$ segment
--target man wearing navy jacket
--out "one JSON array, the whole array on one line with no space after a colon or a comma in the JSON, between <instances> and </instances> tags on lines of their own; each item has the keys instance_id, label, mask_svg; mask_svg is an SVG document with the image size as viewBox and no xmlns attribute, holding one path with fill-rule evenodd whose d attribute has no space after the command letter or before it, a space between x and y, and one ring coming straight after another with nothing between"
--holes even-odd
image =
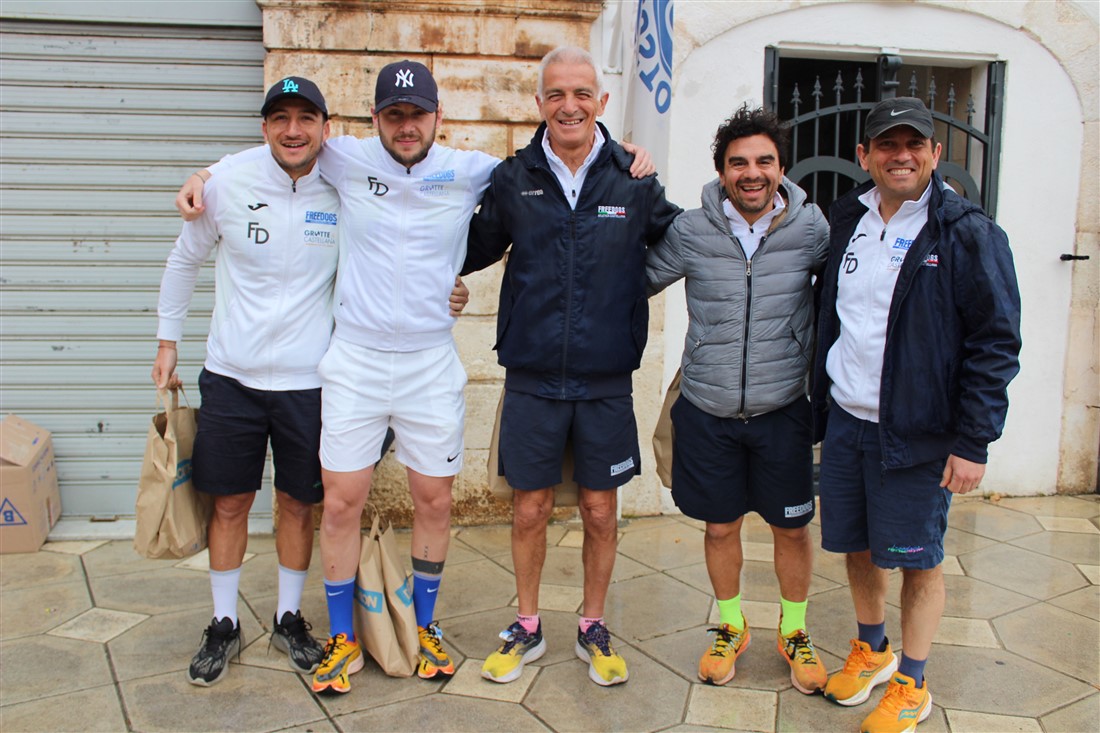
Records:
<instances>
[{"instance_id":1,"label":"man wearing navy jacket","mask_svg":"<svg viewBox=\"0 0 1100 733\"><path fill-rule=\"evenodd\" d=\"M879 102L867 116L866 137L856 153L873 180L838 200L830 209L831 239L820 312L814 395L817 439L824 436L820 486L823 548L845 554L859 631L843 669L828 680L824 696L844 706L866 702L874 685L890 683L880 703L862 722L863 733L911 731L931 713L931 698L923 670L944 608L943 541L951 495L977 489L984 474L988 444L1001 436L1008 405L1007 386L1019 369L1021 303L1007 235L977 206L956 195L936 172L941 146L934 139L933 116L919 99L902 97ZM887 569L901 568L902 655L898 661L884 633Z\"/></svg>"}]
</instances>

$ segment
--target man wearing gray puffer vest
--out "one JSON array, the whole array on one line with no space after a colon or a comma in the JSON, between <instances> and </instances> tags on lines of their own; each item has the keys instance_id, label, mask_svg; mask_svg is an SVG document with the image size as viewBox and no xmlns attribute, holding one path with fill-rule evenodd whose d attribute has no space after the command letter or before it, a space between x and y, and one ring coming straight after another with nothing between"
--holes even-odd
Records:
<instances>
[{"instance_id":1,"label":"man wearing gray puffer vest","mask_svg":"<svg viewBox=\"0 0 1100 733\"><path fill-rule=\"evenodd\" d=\"M812 484L812 420L805 379L811 365L814 324L813 277L822 271L828 246L828 226L821 211L798 186L784 177L789 134L772 113L743 106L718 129L712 150L719 178L702 188L702 207L680 215L667 231L662 242L647 252L647 276L650 295L685 277L689 324L681 366L681 395L671 409L673 433L672 495L684 515L706 522L705 557L721 618L699 663L699 678L720 686L734 677L736 659L749 645L750 633L741 609L740 578L743 560L740 532L745 513L756 511L770 524L774 541L774 562L781 592L781 613L776 647L790 666L793 686L808 695L825 686L826 671L806 630L806 603L812 568L813 544L808 526L815 512Z\"/></svg>"}]
</instances>

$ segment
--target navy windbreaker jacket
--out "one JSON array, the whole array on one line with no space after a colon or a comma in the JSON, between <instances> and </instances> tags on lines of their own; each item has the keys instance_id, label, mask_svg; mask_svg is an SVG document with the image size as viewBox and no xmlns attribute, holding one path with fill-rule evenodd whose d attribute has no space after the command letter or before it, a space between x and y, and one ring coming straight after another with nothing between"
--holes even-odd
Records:
<instances>
[{"instance_id":1,"label":"navy windbreaker jacket","mask_svg":"<svg viewBox=\"0 0 1100 733\"><path fill-rule=\"evenodd\" d=\"M1000 437L1008 408L1007 387L1019 370L1020 332L1020 297L1011 253L1005 233L976 205L943 188L943 180L934 172L927 222L905 256L895 287L889 312L880 391L880 431L884 468L898 468L946 458L950 453L974 462L986 463L988 444ZM867 208L856 198L874 186L869 182L835 202L830 211L831 234L829 259L825 271L814 374L815 441L823 439L830 383L825 367L828 350L839 336L840 325L836 311L838 272L848 243Z\"/></svg>"},{"instance_id":2,"label":"navy windbreaker jacket","mask_svg":"<svg viewBox=\"0 0 1100 733\"><path fill-rule=\"evenodd\" d=\"M464 274L485 268L500 259L511 244L500 293L496 346L499 363L506 368L506 389L553 399L584 400L631 394L631 373L639 367L648 332L645 262L646 247L659 241L666 228L681 210L667 201L655 176L633 180L628 171L633 160L600 125L606 141L588 172L573 211L541 148L546 123L541 125L529 145L496 167L480 209L471 222Z\"/></svg>"}]
</instances>

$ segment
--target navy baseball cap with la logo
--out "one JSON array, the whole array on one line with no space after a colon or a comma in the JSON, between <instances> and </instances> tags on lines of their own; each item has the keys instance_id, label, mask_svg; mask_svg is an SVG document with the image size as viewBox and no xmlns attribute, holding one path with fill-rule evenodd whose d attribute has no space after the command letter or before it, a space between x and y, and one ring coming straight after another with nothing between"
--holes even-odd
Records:
<instances>
[{"instance_id":1,"label":"navy baseball cap with la logo","mask_svg":"<svg viewBox=\"0 0 1100 733\"><path fill-rule=\"evenodd\" d=\"M389 106L404 102L411 103L429 112L436 112L438 105L438 93L436 83L427 67L417 62L406 60L387 65L379 73L376 81L375 104L375 112L379 112Z\"/></svg>"},{"instance_id":2,"label":"navy baseball cap with la logo","mask_svg":"<svg viewBox=\"0 0 1100 733\"><path fill-rule=\"evenodd\" d=\"M868 139L874 139L888 130L898 126L906 125L912 127L925 138L931 138L934 134L933 118L931 113L920 99L912 97L898 97L882 100L873 107L867 116L865 132Z\"/></svg>"},{"instance_id":3,"label":"navy baseball cap with la logo","mask_svg":"<svg viewBox=\"0 0 1100 733\"><path fill-rule=\"evenodd\" d=\"M291 76L278 81L270 87L266 95L265 101L261 109L260 114L265 117L276 103L288 97L295 97L304 99L318 108L327 119L328 115L326 103L323 95L314 82L302 77Z\"/></svg>"}]
</instances>

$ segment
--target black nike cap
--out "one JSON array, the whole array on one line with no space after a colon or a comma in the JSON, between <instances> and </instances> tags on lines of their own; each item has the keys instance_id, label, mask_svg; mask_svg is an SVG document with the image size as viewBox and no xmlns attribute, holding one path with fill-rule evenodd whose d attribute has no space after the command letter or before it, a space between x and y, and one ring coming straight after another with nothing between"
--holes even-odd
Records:
<instances>
[{"instance_id":1,"label":"black nike cap","mask_svg":"<svg viewBox=\"0 0 1100 733\"><path fill-rule=\"evenodd\" d=\"M869 112L866 120L865 131L867 138L872 139L895 127L904 125L912 127L925 138L931 138L934 134L933 118L931 113L920 99L912 97L897 97L880 101Z\"/></svg>"}]
</instances>

